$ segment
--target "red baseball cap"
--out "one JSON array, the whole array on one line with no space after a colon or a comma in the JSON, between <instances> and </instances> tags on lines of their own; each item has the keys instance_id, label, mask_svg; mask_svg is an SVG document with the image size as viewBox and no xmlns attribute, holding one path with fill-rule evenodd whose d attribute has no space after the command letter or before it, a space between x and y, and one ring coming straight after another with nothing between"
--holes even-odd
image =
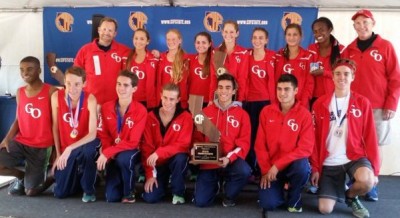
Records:
<instances>
[{"instance_id":1,"label":"red baseball cap","mask_svg":"<svg viewBox=\"0 0 400 218\"><path fill-rule=\"evenodd\" d=\"M374 21L374 19L373 15L371 11L366 9L362 9L358 11L352 16L352 20L355 20L358 16L362 16L361 15L365 17L370 18Z\"/></svg>"}]
</instances>

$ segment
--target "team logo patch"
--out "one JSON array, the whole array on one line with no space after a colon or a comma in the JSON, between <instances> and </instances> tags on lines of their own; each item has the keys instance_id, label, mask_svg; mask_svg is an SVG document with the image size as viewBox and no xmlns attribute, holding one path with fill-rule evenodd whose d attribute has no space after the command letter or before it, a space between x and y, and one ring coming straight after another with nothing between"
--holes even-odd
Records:
<instances>
[{"instance_id":1,"label":"team logo patch","mask_svg":"<svg viewBox=\"0 0 400 218\"><path fill-rule=\"evenodd\" d=\"M253 74L257 75L259 78L265 78L266 74L266 71L262 69L257 65L254 65L251 70Z\"/></svg>"},{"instance_id":2,"label":"team logo patch","mask_svg":"<svg viewBox=\"0 0 400 218\"><path fill-rule=\"evenodd\" d=\"M223 17L220 13L213 11L207 11L206 13L205 11L205 16L203 20L204 27L210 32L220 32L222 28L223 18Z\"/></svg>"},{"instance_id":3,"label":"team logo patch","mask_svg":"<svg viewBox=\"0 0 400 218\"><path fill-rule=\"evenodd\" d=\"M292 131L296 132L298 130L299 126L295 121L295 119L289 119L287 123L287 124L291 129Z\"/></svg>"},{"instance_id":4,"label":"team logo patch","mask_svg":"<svg viewBox=\"0 0 400 218\"><path fill-rule=\"evenodd\" d=\"M370 53L371 57L373 57L375 61L380 62L382 60L382 56L383 55L379 54L378 50L372 50Z\"/></svg>"},{"instance_id":5,"label":"team logo patch","mask_svg":"<svg viewBox=\"0 0 400 218\"><path fill-rule=\"evenodd\" d=\"M198 76L199 76L200 79L204 80L208 78L208 76L203 76L202 73L202 68L198 67L194 69L194 73Z\"/></svg>"},{"instance_id":6,"label":"team logo patch","mask_svg":"<svg viewBox=\"0 0 400 218\"><path fill-rule=\"evenodd\" d=\"M235 119L234 120L234 116L228 116L227 118L227 122L231 124L233 126L231 127L237 128L239 125L239 121Z\"/></svg>"},{"instance_id":7,"label":"team logo patch","mask_svg":"<svg viewBox=\"0 0 400 218\"><path fill-rule=\"evenodd\" d=\"M145 24L147 24L148 18L146 14L142 12L138 11L136 12L130 12L130 14L129 18L128 23L131 29L135 31L138 29L145 29Z\"/></svg>"},{"instance_id":8,"label":"team logo patch","mask_svg":"<svg viewBox=\"0 0 400 218\"><path fill-rule=\"evenodd\" d=\"M72 26L74 23L74 17L70 14L66 12L57 12L55 20L55 24L57 28L60 32L72 32Z\"/></svg>"},{"instance_id":9,"label":"team logo patch","mask_svg":"<svg viewBox=\"0 0 400 218\"><path fill-rule=\"evenodd\" d=\"M138 79L143 80L145 78L145 74L144 71L140 70L138 66L134 66L131 68L131 72L136 74L138 78Z\"/></svg>"},{"instance_id":10,"label":"team logo patch","mask_svg":"<svg viewBox=\"0 0 400 218\"><path fill-rule=\"evenodd\" d=\"M362 115L362 111L359 109L354 106L356 105L352 105L350 111L351 115L352 113L354 117L357 118L361 117Z\"/></svg>"},{"instance_id":11,"label":"team logo patch","mask_svg":"<svg viewBox=\"0 0 400 218\"><path fill-rule=\"evenodd\" d=\"M293 69L294 70L291 66L291 64L285 64L283 68L284 72L288 74L292 74Z\"/></svg>"},{"instance_id":12,"label":"team logo patch","mask_svg":"<svg viewBox=\"0 0 400 218\"><path fill-rule=\"evenodd\" d=\"M34 108L32 103L29 103L25 105L25 112L31 115L32 118L36 119L40 117L41 115L41 110L37 108Z\"/></svg>"},{"instance_id":13,"label":"team logo patch","mask_svg":"<svg viewBox=\"0 0 400 218\"><path fill-rule=\"evenodd\" d=\"M128 117L125 122L125 123L128 127L130 129L133 127L134 123L134 121L130 118L132 117Z\"/></svg>"},{"instance_id":14,"label":"team logo patch","mask_svg":"<svg viewBox=\"0 0 400 218\"><path fill-rule=\"evenodd\" d=\"M287 25L294 23L301 25L302 23L302 19L301 15L295 12L284 12L284 14L281 21L281 25L284 31L286 29Z\"/></svg>"},{"instance_id":15,"label":"team logo patch","mask_svg":"<svg viewBox=\"0 0 400 218\"><path fill-rule=\"evenodd\" d=\"M181 126L180 125L175 123L175 124L172 125L173 130L177 132L181 130Z\"/></svg>"}]
</instances>

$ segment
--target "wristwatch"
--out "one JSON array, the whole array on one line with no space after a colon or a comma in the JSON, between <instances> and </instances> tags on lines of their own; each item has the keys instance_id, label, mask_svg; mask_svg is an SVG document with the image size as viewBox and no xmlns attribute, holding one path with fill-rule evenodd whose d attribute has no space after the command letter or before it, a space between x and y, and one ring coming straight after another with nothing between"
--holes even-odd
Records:
<instances>
[{"instance_id":1,"label":"wristwatch","mask_svg":"<svg viewBox=\"0 0 400 218\"><path fill-rule=\"evenodd\" d=\"M58 70L58 67L56 66L52 66L50 69L51 73L55 74Z\"/></svg>"}]
</instances>

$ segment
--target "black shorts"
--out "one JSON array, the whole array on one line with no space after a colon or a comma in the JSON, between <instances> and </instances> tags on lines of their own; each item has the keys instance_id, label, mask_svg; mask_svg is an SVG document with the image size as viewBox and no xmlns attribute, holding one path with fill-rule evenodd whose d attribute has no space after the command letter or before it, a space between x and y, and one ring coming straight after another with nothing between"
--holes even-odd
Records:
<instances>
[{"instance_id":1,"label":"black shorts","mask_svg":"<svg viewBox=\"0 0 400 218\"><path fill-rule=\"evenodd\" d=\"M345 198L345 189L346 173L352 181L354 178L354 174L358 168L362 167L366 167L372 170L371 162L366 158L360 158L360 159L353 161L343 165L333 166L323 166L322 173L321 177L319 181L319 187L318 198L327 198L335 200L339 202L344 202Z\"/></svg>"},{"instance_id":2,"label":"black shorts","mask_svg":"<svg viewBox=\"0 0 400 218\"><path fill-rule=\"evenodd\" d=\"M25 164L25 172L24 185L26 189L31 189L36 187L43 183L45 179L48 165L49 158L51 153L52 147L44 148L36 148L22 144L13 140L11 140L8 145L9 149L9 153L5 148L0 150L0 165L8 168L12 168L20 166L21 164Z\"/></svg>"}]
</instances>

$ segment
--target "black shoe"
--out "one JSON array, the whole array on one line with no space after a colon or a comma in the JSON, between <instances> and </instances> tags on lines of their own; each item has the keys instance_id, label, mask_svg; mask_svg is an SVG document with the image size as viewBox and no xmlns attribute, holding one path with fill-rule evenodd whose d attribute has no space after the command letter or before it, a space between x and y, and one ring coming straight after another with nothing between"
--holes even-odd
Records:
<instances>
[{"instance_id":1,"label":"black shoe","mask_svg":"<svg viewBox=\"0 0 400 218\"><path fill-rule=\"evenodd\" d=\"M13 183L11 184L10 185L8 189L8 194L11 195L25 195L25 191L24 182L23 180L15 179Z\"/></svg>"},{"instance_id":2,"label":"black shoe","mask_svg":"<svg viewBox=\"0 0 400 218\"><path fill-rule=\"evenodd\" d=\"M234 200L228 199L229 198L224 198L223 202L222 203L223 207L234 207L236 205Z\"/></svg>"}]
</instances>

